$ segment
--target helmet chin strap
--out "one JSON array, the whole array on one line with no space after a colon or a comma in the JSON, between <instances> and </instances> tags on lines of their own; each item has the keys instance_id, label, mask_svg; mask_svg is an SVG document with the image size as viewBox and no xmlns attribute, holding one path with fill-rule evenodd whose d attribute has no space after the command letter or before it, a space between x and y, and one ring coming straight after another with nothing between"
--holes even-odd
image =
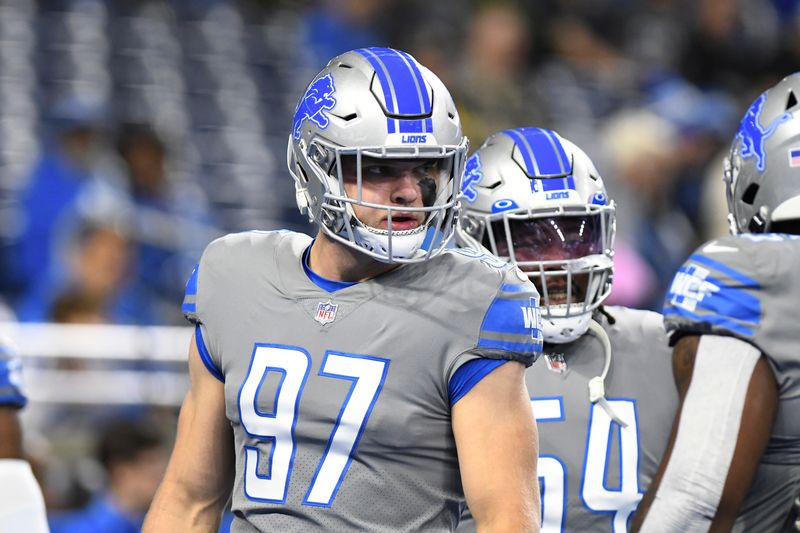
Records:
<instances>
[{"instance_id":1,"label":"helmet chin strap","mask_svg":"<svg viewBox=\"0 0 800 533\"><path fill-rule=\"evenodd\" d=\"M735 217L732 212L727 215L727 219L729 227L729 231L731 235L738 235L739 231L736 222Z\"/></svg>"},{"instance_id":2,"label":"helmet chin strap","mask_svg":"<svg viewBox=\"0 0 800 533\"><path fill-rule=\"evenodd\" d=\"M602 342L604 353L604 365L602 374L589 380L588 386L589 390L589 398L591 403L597 403L604 409L611 419L624 428L628 425L616 414L611 406L605 398L604 381L610 368L611 360L611 348L608 336L600 324L593 319L589 323L588 331L595 335Z\"/></svg>"}]
</instances>

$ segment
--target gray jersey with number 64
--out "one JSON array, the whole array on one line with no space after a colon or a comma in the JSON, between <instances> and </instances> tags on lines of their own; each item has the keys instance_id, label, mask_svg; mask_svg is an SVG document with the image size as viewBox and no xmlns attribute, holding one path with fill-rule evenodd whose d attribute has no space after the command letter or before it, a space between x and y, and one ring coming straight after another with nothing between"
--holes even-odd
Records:
<instances>
[{"instance_id":1,"label":"gray jersey with number 64","mask_svg":"<svg viewBox=\"0 0 800 533\"><path fill-rule=\"evenodd\" d=\"M629 520L656 472L667 444L678 400L671 369L671 354L661 316L656 313L619 307L607 307L606 312L615 319L612 325L603 314L595 313L595 317L609 337L612 354L610 369L605 381L606 397L615 414L628 425L624 428L613 421L601 405L589 403L588 381L603 371L604 351L600 340L590 331L572 343L545 345L542 359L526 371L526 380L539 430L540 450L538 466L541 494L542 533L579 532L626 532ZM466 516L457 533L474 532L474 522Z\"/></svg>"}]
</instances>

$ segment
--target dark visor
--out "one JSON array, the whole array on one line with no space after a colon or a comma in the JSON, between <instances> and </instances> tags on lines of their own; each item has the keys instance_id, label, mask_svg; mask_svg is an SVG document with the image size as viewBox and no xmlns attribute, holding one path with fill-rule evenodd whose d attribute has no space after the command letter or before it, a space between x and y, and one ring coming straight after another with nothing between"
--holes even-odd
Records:
<instances>
[{"instance_id":1,"label":"dark visor","mask_svg":"<svg viewBox=\"0 0 800 533\"><path fill-rule=\"evenodd\" d=\"M591 215L550 217L526 219L508 219L511 240L517 261L534 261L565 260L603 253L603 232L601 214ZM491 223L499 256L510 257L509 246L503 219Z\"/></svg>"}]
</instances>

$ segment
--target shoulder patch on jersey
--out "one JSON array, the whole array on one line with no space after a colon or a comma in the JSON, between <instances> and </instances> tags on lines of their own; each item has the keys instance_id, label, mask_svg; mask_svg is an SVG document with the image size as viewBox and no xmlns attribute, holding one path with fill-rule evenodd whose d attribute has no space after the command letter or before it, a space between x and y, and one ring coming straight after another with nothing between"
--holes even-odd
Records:
<instances>
[{"instance_id":1,"label":"shoulder patch on jersey","mask_svg":"<svg viewBox=\"0 0 800 533\"><path fill-rule=\"evenodd\" d=\"M761 321L761 302L752 292L761 289L758 281L719 261L713 260L700 254L694 254L677 272L667 295L663 313L670 323L672 317L682 319L683 325L691 324L694 329L699 325L705 324L707 329L721 328L740 335L751 337ZM681 325L674 326L670 329L680 329Z\"/></svg>"},{"instance_id":2,"label":"shoulder patch on jersey","mask_svg":"<svg viewBox=\"0 0 800 533\"><path fill-rule=\"evenodd\" d=\"M530 365L542 350L543 341L539 303L539 296L532 284L527 279L525 283L513 283L506 279L488 308L481 325L477 347L482 354L490 358L515 359Z\"/></svg>"}]
</instances>

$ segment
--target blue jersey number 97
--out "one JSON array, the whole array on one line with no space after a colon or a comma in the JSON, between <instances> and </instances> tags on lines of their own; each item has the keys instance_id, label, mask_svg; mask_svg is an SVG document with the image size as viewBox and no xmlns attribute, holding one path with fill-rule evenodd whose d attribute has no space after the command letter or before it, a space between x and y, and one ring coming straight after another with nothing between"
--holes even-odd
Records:
<instances>
[{"instance_id":1,"label":"blue jersey number 97","mask_svg":"<svg viewBox=\"0 0 800 533\"><path fill-rule=\"evenodd\" d=\"M249 499L280 504L285 503L291 469L296 449L294 430L297 420L298 406L309 370L311 358L307 351L297 347L264 344L256 346L247 375L240 389L238 403L241 425L249 436L272 443L266 474L259 473L260 453L258 448L245 446L244 492ZM332 378L350 380L352 384L331 433L325 451L303 501L304 505L330 507L344 477L369 416L385 380L389 360L376 357L327 351L318 375ZM258 392L263 382L269 372L279 373L279 380L272 412L261 412L257 405Z\"/></svg>"}]
</instances>

